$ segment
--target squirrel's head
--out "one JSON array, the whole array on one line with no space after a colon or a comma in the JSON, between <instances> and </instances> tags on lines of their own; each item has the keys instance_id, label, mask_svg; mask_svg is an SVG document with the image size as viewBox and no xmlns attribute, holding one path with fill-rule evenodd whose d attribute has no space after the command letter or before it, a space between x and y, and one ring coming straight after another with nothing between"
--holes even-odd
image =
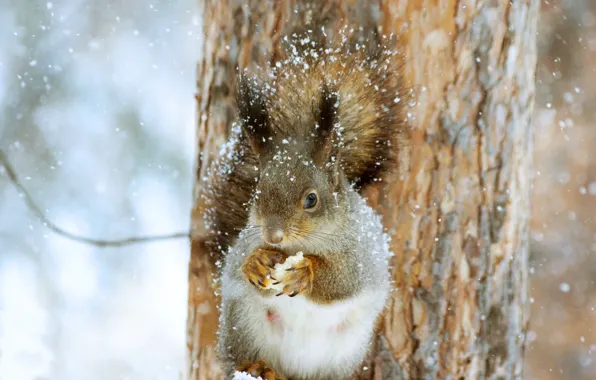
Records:
<instances>
[{"instance_id":1,"label":"squirrel's head","mask_svg":"<svg viewBox=\"0 0 596 380\"><path fill-rule=\"evenodd\" d=\"M270 108L266 96L256 87L241 76L238 93L238 104L243 133L253 151L259 159L259 178L250 211L250 222L262 235L263 240L268 244L286 247L293 246L297 248L311 249L331 234L345 208L345 195L348 185L340 165L337 146L337 110L339 102L338 95L324 85L313 99L310 109L312 115L297 120L277 119L269 114L276 111ZM291 123L292 121L309 123L299 128L293 128L279 123ZM295 131L308 131L299 134Z\"/></svg>"}]
</instances>

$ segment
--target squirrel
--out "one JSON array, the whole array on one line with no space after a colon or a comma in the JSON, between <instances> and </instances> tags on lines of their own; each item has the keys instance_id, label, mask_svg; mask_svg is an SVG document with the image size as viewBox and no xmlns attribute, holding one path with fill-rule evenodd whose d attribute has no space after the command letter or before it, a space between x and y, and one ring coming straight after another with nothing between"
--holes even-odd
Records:
<instances>
[{"instance_id":1,"label":"squirrel","mask_svg":"<svg viewBox=\"0 0 596 380\"><path fill-rule=\"evenodd\" d=\"M343 96L337 119L341 125L343 138L339 148L343 171L348 181L360 194L371 185L381 182L397 168L399 148L407 146L407 125L404 114L406 95L402 72L403 68L402 56L386 49L384 44L366 46L361 43L342 41L342 45L325 48L321 46L320 37L311 37L310 42L317 41L315 46L305 43L304 33L298 34L294 33L286 49L291 52L288 58L271 64L276 78L260 78L262 82L278 83L276 109L269 109L269 115L278 119L274 125L281 134L291 135L295 121L305 122L304 118L310 113L312 92L323 80L336 82L336 87ZM259 177L259 158L248 142L245 129L235 122L228 131L229 139L221 148L215 160L201 177L206 179L200 194L204 204L203 211L204 229L200 242L209 253L212 264L221 270L226 252L246 225L249 217L248 207ZM292 89L302 89L302 93L294 93ZM237 98L236 103L241 104L243 100Z\"/></svg>"},{"instance_id":2,"label":"squirrel","mask_svg":"<svg viewBox=\"0 0 596 380\"><path fill-rule=\"evenodd\" d=\"M341 49L308 47L275 64L266 75L239 74L237 90L240 129L236 131L236 140L221 152L229 160L218 169L234 173L228 181L220 205L237 206L239 193L247 208L228 218L229 246L226 250L221 277L221 303L217 351L227 377L231 379L237 370L267 380L285 379L300 380L346 379L358 371L369 350L376 323L389 297L389 241L380 218L358 192L364 185L379 181L397 165L397 152L404 137L403 89L395 53L380 47L374 56L359 50L347 54Z\"/></svg>"}]
</instances>

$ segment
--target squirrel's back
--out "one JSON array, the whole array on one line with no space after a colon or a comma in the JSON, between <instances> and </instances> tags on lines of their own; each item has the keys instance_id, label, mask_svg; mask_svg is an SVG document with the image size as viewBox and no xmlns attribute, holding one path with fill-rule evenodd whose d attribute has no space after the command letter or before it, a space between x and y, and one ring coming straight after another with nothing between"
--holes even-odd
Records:
<instances>
[{"instance_id":1,"label":"squirrel's back","mask_svg":"<svg viewBox=\"0 0 596 380\"><path fill-rule=\"evenodd\" d=\"M337 118L338 124L334 141L337 147L342 168L349 182L361 189L372 183L380 181L397 168L399 149L405 139L406 125L404 109L406 96L402 82L402 65L400 55L390 50L379 47L369 56L371 49L363 47L349 52L343 48L320 48L310 46L308 41L303 40L290 47L288 58L271 65L269 69L258 70L254 75L242 74L237 99L240 120L266 118L276 135L291 137L293 141L306 142L316 127L317 113L323 96L328 92L338 99ZM209 183L203 194L206 199L207 248L219 258L246 225L248 218L247 206L259 176L258 159L248 145L240 128L234 128L232 137L210 170ZM260 113L254 116L254 102L262 102L263 106Z\"/></svg>"}]
</instances>

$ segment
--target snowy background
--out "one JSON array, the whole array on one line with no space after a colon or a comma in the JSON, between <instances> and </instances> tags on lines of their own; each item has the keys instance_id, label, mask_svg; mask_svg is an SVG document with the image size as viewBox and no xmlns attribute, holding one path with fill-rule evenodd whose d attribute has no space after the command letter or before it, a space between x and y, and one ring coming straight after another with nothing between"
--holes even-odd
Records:
<instances>
[{"instance_id":1,"label":"snowy background","mask_svg":"<svg viewBox=\"0 0 596 380\"><path fill-rule=\"evenodd\" d=\"M179 232L188 229L193 163L195 64L201 50L201 19L197 0L122 1L106 0L0 0L0 149L9 156L28 191L52 221L71 232L99 239L114 239L143 234ZM117 248L98 248L64 239L48 230L30 212L4 175L0 172L0 380L178 379L184 364L188 245L184 239ZM596 2L588 0L543 1L539 38L538 95L534 129L536 140L532 233L532 307L526 379L596 379L596 71Z\"/></svg>"},{"instance_id":2,"label":"snowy background","mask_svg":"<svg viewBox=\"0 0 596 380\"><path fill-rule=\"evenodd\" d=\"M196 0L156 1L55 0L50 2L27 0L0 0L0 148L8 155L29 192L52 221L71 232L102 239L115 239L132 235L188 231L193 159L195 66L201 47L201 22ZM0 174L0 380L178 379L184 363L188 246L186 239L118 248L99 248L70 241L50 232L31 214L5 176Z\"/></svg>"},{"instance_id":3,"label":"snowy background","mask_svg":"<svg viewBox=\"0 0 596 380\"><path fill-rule=\"evenodd\" d=\"M530 326L526 378L544 380L556 379L589 380L596 379L596 64L596 0L543 0L539 30L538 92L534 124L535 146L534 160L535 172L532 203L531 242L531 291L532 311Z\"/></svg>"}]
</instances>

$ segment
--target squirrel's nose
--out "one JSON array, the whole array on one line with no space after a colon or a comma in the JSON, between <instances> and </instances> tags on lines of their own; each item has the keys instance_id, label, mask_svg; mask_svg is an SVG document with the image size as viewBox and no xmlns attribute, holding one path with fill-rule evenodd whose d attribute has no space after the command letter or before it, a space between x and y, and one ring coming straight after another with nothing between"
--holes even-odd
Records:
<instances>
[{"instance_id":1,"label":"squirrel's nose","mask_svg":"<svg viewBox=\"0 0 596 380\"><path fill-rule=\"evenodd\" d=\"M266 242L272 244L276 244L280 243L283 239L284 234L282 230L280 229L267 229L265 234L265 238Z\"/></svg>"}]
</instances>

